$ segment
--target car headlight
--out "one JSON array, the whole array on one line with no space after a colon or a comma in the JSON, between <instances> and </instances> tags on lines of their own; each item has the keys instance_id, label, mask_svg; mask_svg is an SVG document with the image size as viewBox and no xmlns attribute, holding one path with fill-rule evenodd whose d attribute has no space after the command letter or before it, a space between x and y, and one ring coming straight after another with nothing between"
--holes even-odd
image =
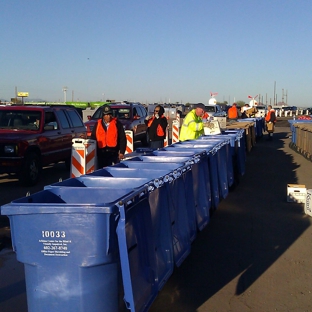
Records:
<instances>
[{"instance_id":1,"label":"car headlight","mask_svg":"<svg viewBox=\"0 0 312 312\"><path fill-rule=\"evenodd\" d=\"M15 153L16 147L15 145L6 145L8 146L4 146L4 152L8 154L12 154Z\"/></svg>"}]
</instances>

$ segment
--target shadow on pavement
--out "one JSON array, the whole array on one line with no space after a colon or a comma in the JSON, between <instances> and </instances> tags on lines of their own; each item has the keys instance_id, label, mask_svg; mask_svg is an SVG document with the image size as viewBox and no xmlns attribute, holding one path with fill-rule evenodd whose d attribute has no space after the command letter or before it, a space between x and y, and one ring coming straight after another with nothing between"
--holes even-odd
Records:
<instances>
[{"instance_id":1,"label":"shadow on pavement","mask_svg":"<svg viewBox=\"0 0 312 312\"><path fill-rule=\"evenodd\" d=\"M309 220L305 218L301 204L289 203L286 200L287 183L297 183L295 170L297 166L293 161L293 157L282 150L287 133L278 133L274 135L274 141L267 142L264 136L247 156L246 167L246 174L241 178L240 183L220 204L217 211L213 215L209 224L197 237L192 246L191 253L181 266L176 269L151 307L150 311L193 312L232 280L237 280L235 293L236 297L242 294L287 250L310 225Z\"/></svg>"}]
</instances>

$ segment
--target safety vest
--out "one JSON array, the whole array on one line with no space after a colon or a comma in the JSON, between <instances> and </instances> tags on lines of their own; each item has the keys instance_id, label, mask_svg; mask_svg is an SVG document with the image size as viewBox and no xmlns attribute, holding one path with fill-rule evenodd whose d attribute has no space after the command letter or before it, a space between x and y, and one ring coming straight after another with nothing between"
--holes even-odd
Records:
<instances>
[{"instance_id":1,"label":"safety vest","mask_svg":"<svg viewBox=\"0 0 312 312\"><path fill-rule=\"evenodd\" d=\"M157 134L157 136L164 136L165 134L162 127L161 128L160 124L158 124L156 132ZM153 116L148 122L147 127L149 128L154 120L155 118L155 116ZM165 116L161 116L160 118L165 118Z\"/></svg>"},{"instance_id":2,"label":"safety vest","mask_svg":"<svg viewBox=\"0 0 312 312\"><path fill-rule=\"evenodd\" d=\"M271 119L271 112L276 112L274 110L270 110L270 112L269 110L266 116L265 119L268 123ZM275 123L276 121L276 116L275 119L273 122Z\"/></svg>"},{"instance_id":3,"label":"safety vest","mask_svg":"<svg viewBox=\"0 0 312 312\"><path fill-rule=\"evenodd\" d=\"M237 119L238 117L237 107L235 106L233 106L229 108L228 111L228 118L231 119Z\"/></svg>"},{"instance_id":4,"label":"safety vest","mask_svg":"<svg viewBox=\"0 0 312 312\"><path fill-rule=\"evenodd\" d=\"M197 116L195 112L195 109L191 110L184 119L181 128L179 138L180 141L191 140L196 139L202 135L204 134L204 126L201 117Z\"/></svg>"},{"instance_id":5,"label":"safety vest","mask_svg":"<svg viewBox=\"0 0 312 312\"><path fill-rule=\"evenodd\" d=\"M113 118L110 123L108 128L106 132L104 129L102 123L102 118L97 121L98 123L96 131L96 136L97 144L98 148L111 147L116 147L117 145L118 130L117 127L117 119Z\"/></svg>"},{"instance_id":6,"label":"safety vest","mask_svg":"<svg viewBox=\"0 0 312 312\"><path fill-rule=\"evenodd\" d=\"M202 117L202 119L208 119L209 117L209 115L206 111Z\"/></svg>"}]
</instances>

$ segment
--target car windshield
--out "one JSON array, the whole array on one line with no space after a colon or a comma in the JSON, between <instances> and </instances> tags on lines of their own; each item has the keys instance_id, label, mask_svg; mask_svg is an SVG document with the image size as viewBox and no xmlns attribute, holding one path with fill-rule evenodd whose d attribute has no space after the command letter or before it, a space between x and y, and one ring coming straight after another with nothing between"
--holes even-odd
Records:
<instances>
[{"instance_id":1,"label":"car windshield","mask_svg":"<svg viewBox=\"0 0 312 312\"><path fill-rule=\"evenodd\" d=\"M205 109L206 112L215 112L216 110L214 106L206 106Z\"/></svg>"},{"instance_id":2,"label":"car windshield","mask_svg":"<svg viewBox=\"0 0 312 312\"><path fill-rule=\"evenodd\" d=\"M111 107L112 111L112 113L113 117L117 117L120 119L129 119L130 117L130 108L117 108ZM98 120L96 119L102 118L102 108L98 108L98 109L94 114L92 117L92 119Z\"/></svg>"},{"instance_id":3,"label":"car windshield","mask_svg":"<svg viewBox=\"0 0 312 312\"><path fill-rule=\"evenodd\" d=\"M0 110L0 128L3 129L8 129L31 130L38 130L40 126L41 115L41 111L25 110Z\"/></svg>"}]
</instances>

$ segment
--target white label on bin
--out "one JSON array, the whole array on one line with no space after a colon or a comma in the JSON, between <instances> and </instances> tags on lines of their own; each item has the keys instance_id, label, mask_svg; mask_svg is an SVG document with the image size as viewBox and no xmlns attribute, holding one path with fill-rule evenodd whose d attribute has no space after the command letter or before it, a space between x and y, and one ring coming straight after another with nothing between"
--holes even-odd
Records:
<instances>
[{"instance_id":1,"label":"white label on bin","mask_svg":"<svg viewBox=\"0 0 312 312\"><path fill-rule=\"evenodd\" d=\"M70 253L69 246L72 242L73 241L66 239L62 239L67 237L65 231L42 231L42 238L38 240L40 241L38 242L43 245L42 246L41 253L45 256L50 256L65 257L69 255Z\"/></svg>"}]
</instances>

